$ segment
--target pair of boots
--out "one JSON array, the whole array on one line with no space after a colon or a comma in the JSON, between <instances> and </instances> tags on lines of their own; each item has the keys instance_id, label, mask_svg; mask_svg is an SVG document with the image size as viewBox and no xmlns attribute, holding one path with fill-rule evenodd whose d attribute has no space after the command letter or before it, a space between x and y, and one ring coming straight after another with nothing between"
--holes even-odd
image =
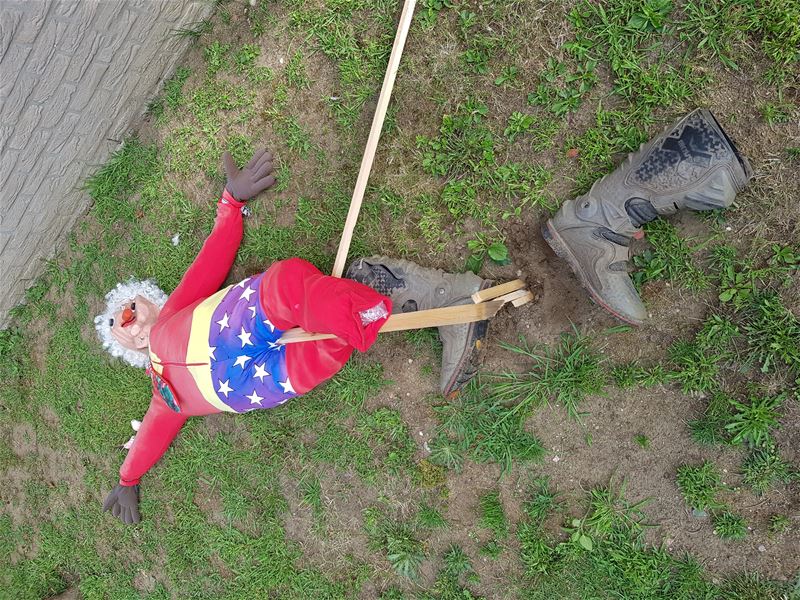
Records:
<instances>
[{"instance_id":1,"label":"pair of boots","mask_svg":"<svg viewBox=\"0 0 800 600\"><path fill-rule=\"evenodd\" d=\"M695 110L635 152L618 169L595 183L587 194L566 202L542 228L544 238L557 254L569 264L594 301L617 317L638 326L647 318L647 312L632 283L627 271L628 247L631 239L642 236L642 225L662 215L674 214L679 209L709 210L728 207L753 175L751 169L709 110ZM472 273L452 274L421 267L408 261L374 257L357 260L348 268L347 277L361 282L392 298L395 312L407 312L469 303L471 294L490 284ZM445 395L451 394L471 379L477 370L482 342L487 330L488 321L440 328L439 332L443 345L441 389Z\"/></svg>"}]
</instances>

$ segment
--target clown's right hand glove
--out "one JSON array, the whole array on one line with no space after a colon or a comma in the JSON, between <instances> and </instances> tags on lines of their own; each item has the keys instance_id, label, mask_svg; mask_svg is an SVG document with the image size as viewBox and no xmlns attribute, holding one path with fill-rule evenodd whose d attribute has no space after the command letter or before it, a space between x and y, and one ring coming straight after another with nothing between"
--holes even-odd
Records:
<instances>
[{"instance_id":1,"label":"clown's right hand glove","mask_svg":"<svg viewBox=\"0 0 800 600\"><path fill-rule=\"evenodd\" d=\"M265 148L256 152L244 168L240 170L237 166L229 152L225 152L223 156L223 163L227 177L226 190L238 201L247 201L272 186L276 182L273 173L273 157Z\"/></svg>"},{"instance_id":2,"label":"clown's right hand glove","mask_svg":"<svg viewBox=\"0 0 800 600\"><path fill-rule=\"evenodd\" d=\"M103 505L103 512L111 510L113 516L119 518L124 524L132 524L140 522L140 516L138 507L139 497L139 485L129 486L117 485L109 494L106 498Z\"/></svg>"}]
</instances>

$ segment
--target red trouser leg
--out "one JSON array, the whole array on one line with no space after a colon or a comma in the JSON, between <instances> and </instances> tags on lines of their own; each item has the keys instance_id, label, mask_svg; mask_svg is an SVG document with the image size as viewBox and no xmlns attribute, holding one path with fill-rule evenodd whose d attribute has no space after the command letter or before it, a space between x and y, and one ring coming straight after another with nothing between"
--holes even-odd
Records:
<instances>
[{"instance_id":1,"label":"red trouser leg","mask_svg":"<svg viewBox=\"0 0 800 600\"><path fill-rule=\"evenodd\" d=\"M354 348L363 352L371 346L387 317L363 327L359 313L383 302L389 314L392 310L391 300L359 282L324 275L310 263L297 257L273 264L266 272L261 282L260 297L262 308L276 328L283 330L298 327L317 333L334 333L339 339L287 344L286 348L288 373L294 389L301 395L334 375L348 360Z\"/></svg>"}]
</instances>

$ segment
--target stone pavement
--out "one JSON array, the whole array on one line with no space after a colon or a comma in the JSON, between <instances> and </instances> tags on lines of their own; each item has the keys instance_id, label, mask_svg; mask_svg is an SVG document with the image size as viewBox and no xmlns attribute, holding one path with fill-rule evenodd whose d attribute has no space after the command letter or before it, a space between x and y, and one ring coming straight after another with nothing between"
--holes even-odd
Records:
<instances>
[{"instance_id":1,"label":"stone pavement","mask_svg":"<svg viewBox=\"0 0 800 600\"><path fill-rule=\"evenodd\" d=\"M23 300L25 289L30 286L86 209L91 199L82 190L83 180L111 155L171 73L191 40L170 33L210 16L214 4L204 0L0 0L0 284L4 292L0 297L0 327L7 324L8 310Z\"/></svg>"}]
</instances>

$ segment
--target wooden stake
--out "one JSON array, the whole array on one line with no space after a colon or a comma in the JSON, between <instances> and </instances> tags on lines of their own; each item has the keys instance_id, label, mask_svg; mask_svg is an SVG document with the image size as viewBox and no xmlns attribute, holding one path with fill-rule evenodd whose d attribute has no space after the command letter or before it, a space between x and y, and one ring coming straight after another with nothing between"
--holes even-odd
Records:
<instances>
[{"instance_id":1,"label":"wooden stake","mask_svg":"<svg viewBox=\"0 0 800 600\"><path fill-rule=\"evenodd\" d=\"M333 268L332 275L341 278L352 238L353 231L357 221L381 132L403 50L412 19L416 0L406 0L401 16L378 101L364 155L361 164L357 180Z\"/></svg>"},{"instance_id":2,"label":"wooden stake","mask_svg":"<svg viewBox=\"0 0 800 600\"><path fill-rule=\"evenodd\" d=\"M466 323L484 320L493 317L507 301L498 299L486 302L404 313L392 314L380 329L380 333ZM330 339L335 338L335 334L323 334L307 332L298 328L287 331L277 342L283 344Z\"/></svg>"},{"instance_id":3,"label":"wooden stake","mask_svg":"<svg viewBox=\"0 0 800 600\"><path fill-rule=\"evenodd\" d=\"M518 279L509 282L484 289L477 292L473 293L471 297L474 303L478 303L496 298L504 295L508 293L523 289L525 285L524 281Z\"/></svg>"}]
</instances>

